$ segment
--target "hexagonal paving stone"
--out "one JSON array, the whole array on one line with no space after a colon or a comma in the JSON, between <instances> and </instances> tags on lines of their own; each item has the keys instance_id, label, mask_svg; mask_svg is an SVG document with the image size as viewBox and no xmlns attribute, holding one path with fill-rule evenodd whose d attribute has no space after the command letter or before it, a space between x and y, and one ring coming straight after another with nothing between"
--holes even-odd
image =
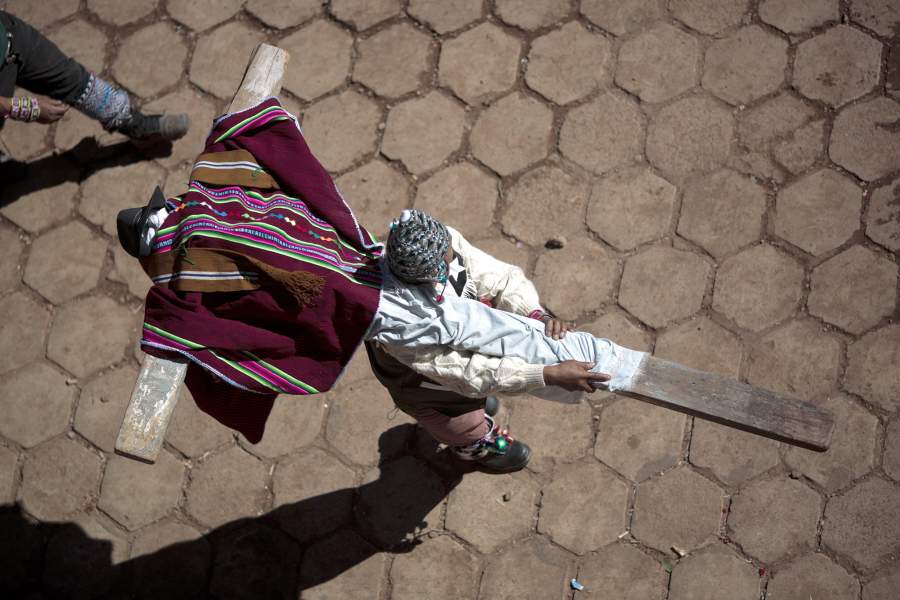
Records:
<instances>
[{"instance_id":1,"label":"hexagonal paving stone","mask_svg":"<svg viewBox=\"0 0 900 600\"><path fill-rule=\"evenodd\" d=\"M715 535L718 529L722 507L722 492L716 485L685 467L678 467L658 477L638 484L632 526L632 532L636 538L663 552L669 552L673 545L688 552L698 547ZM677 504L672 502L673 497L679 499Z\"/></svg>"},{"instance_id":2,"label":"hexagonal paving stone","mask_svg":"<svg viewBox=\"0 0 900 600\"><path fill-rule=\"evenodd\" d=\"M543 304L563 319L571 320L586 312L595 310L611 299L618 274L618 263L603 247L587 238L578 238L566 244L562 249L541 253L535 269L535 285L544 292L541 297ZM570 284L575 281L582 282L582 285L574 286Z\"/></svg>"},{"instance_id":3,"label":"hexagonal paving stone","mask_svg":"<svg viewBox=\"0 0 900 600\"><path fill-rule=\"evenodd\" d=\"M326 407L326 396L319 394L311 396L298 396L278 395L268 419L263 437L260 442L252 444L241 438L246 448L252 453L265 458L273 458L291 453L311 444L321 431Z\"/></svg>"},{"instance_id":4,"label":"hexagonal paving stone","mask_svg":"<svg viewBox=\"0 0 900 600\"><path fill-rule=\"evenodd\" d=\"M391 597L397 600L428 598L467 598L475 596L478 571L476 559L464 548L447 535L426 540L412 552L398 555L393 562L390 573L392 588Z\"/></svg>"},{"instance_id":5,"label":"hexagonal paving stone","mask_svg":"<svg viewBox=\"0 0 900 600\"><path fill-rule=\"evenodd\" d=\"M376 144L376 129L381 117L381 111L372 100L353 91L349 90L320 101L306 110L303 119L303 129L305 137L318 160L330 171L341 171L375 150Z\"/></svg>"},{"instance_id":6,"label":"hexagonal paving stone","mask_svg":"<svg viewBox=\"0 0 900 600\"><path fill-rule=\"evenodd\" d=\"M384 571L389 555L378 551L365 540L351 530L345 529L308 547L304 551L300 574L300 588L303 593L303 597L312 600L328 600L336 597L349 600L367 600L373 594L380 595L384 586Z\"/></svg>"},{"instance_id":7,"label":"hexagonal paving stone","mask_svg":"<svg viewBox=\"0 0 900 600\"><path fill-rule=\"evenodd\" d=\"M862 396L885 410L892 411L900 408L900 370L895 368L900 360L900 324L886 326L868 334L848 347L848 365L845 377L845 386L848 391Z\"/></svg>"},{"instance_id":8,"label":"hexagonal paving stone","mask_svg":"<svg viewBox=\"0 0 900 600\"><path fill-rule=\"evenodd\" d=\"M872 181L895 171L900 160L900 131L885 124L893 123L900 119L900 104L887 98L880 97L843 109L835 119L829 149L829 154L832 160L865 180Z\"/></svg>"},{"instance_id":9,"label":"hexagonal paving stone","mask_svg":"<svg viewBox=\"0 0 900 600\"><path fill-rule=\"evenodd\" d=\"M589 102L570 111L564 120L560 133L559 150L568 158L585 168L598 174L602 174L618 166L638 160L644 141L644 116L635 102L620 93L612 92L605 92Z\"/></svg>"},{"instance_id":10,"label":"hexagonal paving stone","mask_svg":"<svg viewBox=\"0 0 900 600\"><path fill-rule=\"evenodd\" d=\"M447 492L441 480L424 462L410 456L404 456L396 460L382 464L379 469L373 469L365 475L366 483L359 488L359 500L356 506L356 519L358 527L364 535L389 548L409 542L412 538L440 528L442 504Z\"/></svg>"},{"instance_id":11,"label":"hexagonal paving stone","mask_svg":"<svg viewBox=\"0 0 900 600\"><path fill-rule=\"evenodd\" d=\"M401 23L380 31L371 37L358 41L357 50L359 54L354 66L353 79L365 85L381 96L396 97L413 91L422 84L426 77L429 67L432 42L429 36L406 23Z\"/></svg>"},{"instance_id":12,"label":"hexagonal paving stone","mask_svg":"<svg viewBox=\"0 0 900 600\"><path fill-rule=\"evenodd\" d=\"M95 235L86 227L76 220L42 235L33 244L25 269L23 281L50 301L58 304L65 302L97 286L100 272L106 257L106 243Z\"/></svg>"},{"instance_id":13,"label":"hexagonal paving stone","mask_svg":"<svg viewBox=\"0 0 900 600\"><path fill-rule=\"evenodd\" d=\"M810 321L793 321L766 335L751 351L748 380L752 384L796 396L802 399L811 399L828 393L833 387L837 374L841 351L838 340L824 332L818 324Z\"/></svg>"},{"instance_id":14,"label":"hexagonal paving stone","mask_svg":"<svg viewBox=\"0 0 900 600\"><path fill-rule=\"evenodd\" d=\"M802 296L803 268L792 258L767 244L759 244L727 259L722 264L717 273L712 307L742 327L754 331L759 331L787 318L795 312Z\"/></svg>"},{"instance_id":15,"label":"hexagonal paving stone","mask_svg":"<svg viewBox=\"0 0 900 600\"><path fill-rule=\"evenodd\" d=\"M351 206L360 222L376 235L386 234L390 224L409 203L410 187L409 183L401 173L379 160L374 160L336 179L336 184Z\"/></svg>"},{"instance_id":16,"label":"hexagonal paving stone","mask_svg":"<svg viewBox=\"0 0 900 600\"><path fill-rule=\"evenodd\" d=\"M76 12L80 4L79 0L54 0L36 3L31 0L9 0L5 7L5 10L30 24L34 28L42 28L49 24L62 19Z\"/></svg>"},{"instance_id":17,"label":"hexagonal paving stone","mask_svg":"<svg viewBox=\"0 0 900 600\"><path fill-rule=\"evenodd\" d=\"M137 298L142 299L146 298L147 293L152 286L152 282L142 268L140 264L119 245L116 245L112 248L114 268L108 272L107 277L110 280L125 284L131 294Z\"/></svg>"},{"instance_id":18,"label":"hexagonal paving stone","mask_svg":"<svg viewBox=\"0 0 900 600\"><path fill-rule=\"evenodd\" d=\"M101 458L97 453L66 437L58 437L34 448L26 454L19 496L25 510L38 519L45 520L61 520L76 511L87 507L99 490L101 471Z\"/></svg>"},{"instance_id":19,"label":"hexagonal paving stone","mask_svg":"<svg viewBox=\"0 0 900 600\"><path fill-rule=\"evenodd\" d=\"M531 530L534 520L534 503L538 493L538 486L526 472L522 471L517 473L498 475L477 472L468 474L452 492L447 506L446 527L476 547L480 552L489 553L517 539L525 537Z\"/></svg>"},{"instance_id":20,"label":"hexagonal paving stone","mask_svg":"<svg viewBox=\"0 0 900 600\"><path fill-rule=\"evenodd\" d=\"M407 9L407 13L414 18L425 23L437 33L442 34L455 30L481 17L483 4L481 0L460 0L450 3L439 0L410 0Z\"/></svg>"},{"instance_id":21,"label":"hexagonal paving stone","mask_svg":"<svg viewBox=\"0 0 900 600\"><path fill-rule=\"evenodd\" d=\"M7 504L13 503L15 496L17 463L18 459L17 453L10 449L0 445L0 502Z\"/></svg>"},{"instance_id":22,"label":"hexagonal paving stone","mask_svg":"<svg viewBox=\"0 0 900 600\"><path fill-rule=\"evenodd\" d=\"M501 598L505 595L509 598L563 598L568 592L568 576L574 575L574 570L569 564L568 558L558 549L551 546L545 541L536 538L528 543L514 546L487 565L483 576L480 597L491 598Z\"/></svg>"},{"instance_id":23,"label":"hexagonal paving stone","mask_svg":"<svg viewBox=\"0 0 900 600\"><path fill-rule=\"evenodd\" d=\"M819 255L840 246L858 229L862 198L862 191L851 179L831 169L822 169L804 177L780 191L777 198L774 225L776 234L811 254Z\"/></svg>"},{"instance_id":24,"label":"hexagonal paving stone","mask_svg":"<svg viewBox=\"0 0 900 600\"><path fill-rule=\"evenodd\" d=\"M571 462L585 455L589 450L592 439L590 411L590 406L586 403L567 405L554 402L538 401L531 397L522 396L515 404L510 424L510 431L517 439L521 439L531 446L532 452L529 468L537 472L543 472L555 464ZM559 435L560 430L566 432L565 438L561 439Z\"/></svg>"},{"instance_id":25,"label":"hexagonal paving stone","mask_svg":"<svg viewBox=\"0 0 900 600\"><path fill-rule=\"evenodd\" d=\"M187 388L181 387L179 400L174 409L166 435L166 441L188 457L198 457L209 451L225 445L233 440L233 434L232 430L221 424L212 417L199 409Z\"/></svg>"},{"instance_id":26,"label":"hexagonal paving stone","mask_svg":"<svg viewBox=\"0 0 900 600\"><path fill-rule=\"evenodd\" d=\"M318 448L312 448L297 455L286 458L277 465L274 476L274 509L271 513L285 531L301 542L319 537L352 521L352 503L355 490L356 474L331 455Z\"/></svg>"},{"instance_id":27,"label":"hexagonal paving stone","mask_svg":"<svg viewBox=\"0 0 900 600\"><path fill-rule=\"evenodd\" d=\"M210 595L214 597L249 598L255 597L274 598L288 598L296 593L296 581L300 563L301 553L296 544L287 535L260 521L251 521L241 528L227 530L213 538L213 567L209 584Z\"/></svg>"},{"instance_id":28,"label":"hexagonal paving stone","mask_svg":"<svg viewBox=\"0 0 900 600\"><path fill-rule=\"evenodd\" d=\"M11 228L4 227L0 227L0 252L5 258L0 267L0 291L6 291L16 286L22 278L21 270L19 263L23 248L23 244L18 233Z\"/></svg>"},{"instance_id":29,"label":"hexagonal paving stone","mask_svg":"<svg viewBox=\"0 0 900 600\"><path fill-rule=\"evenodd\" d=\"M621 398L604 408L600 420L594 451L596 457L633 481L639 482L676 464L680 460L686 418L683 414L629 398Z\"/></svg>"},{"instance_id":30,"label":"hexagonal paving stone","mask_svg":"<svg viewBox=\"0 0 900 600\"><path fill-rule=\"evenodd\" d=\"M145 112L153 114L166 113L172 114L181 113L187 114L191 121L191 128L185 136L173 143L171 155L157 158L157 162L165 168L171 168L188 161L192 163L204 146L214 118L220 114L217 105L204 94L200 93L188 86L181 86L175 91L141 107ZM144 188L134 187L148 198L153 188L144 192ZM143 199L138 200L132 199L130 204L134 206L144 203ZM177 194L183 193L184 189L178 189ZM127 179L133 181L130 174Z\"/></svg>"},{"instance_id":31,"label":"hexagonal paving stone","mask_svg":"<svg viewBox=\"0 0 900 600\"><path fill-rule=\"evenodd\" d=\"M756 566L748 562L723 545L713 545L698 553L691 555L679 562L672 573L668 596L670 600L712 600L718 598L729 598L729 600L756 600L760 594L760 582Z\"/></svg>"},{"instance_id":32,"label":"hexagonal paving stone","mask_svg":"<svg viewBox=\"0 0 900 600\"><path fill-rule=\"evenodd\" d=\"M737 118L738 122L737 130L740 141L749 148L764 151L768 149L771 141L784 138L815 117L817 113L815 109L806 102L787 92L783 92L749 109L739 112Z\"/></svg>"},{"instance_id":33,"label":"hexagonal paving stone","mask_svg":"<svg viewBox=\"0 0 900 600\"><path fill-rule=\"evenodd\" d=\"M340 391L329 394L330 409L326 425L325 436L329 443L340 452L356 463L366 465L381 461L394 454L403 446L410 428L402 425L414 422L411 418L401 412L394 414L395 408L387 390L373 379L366 379L343 387Z\"/></svg>"},{"instance_id":34,"label":"hexagonal paving stone","mask_svg":"<svg viewBox=\"0 0 900 600\"><path fill-rule=\"evenodd\" d=\"M787 42L757 26L753 25L741 29L724 39L714 42L706 51L702 86L731 104L741 104L748 103L777 89L782 84L787 63Z\"/></svg>"},{"instance_id":35,"label":"hexagonal paving stone","mask_svg":"<svg viewBox=\"0 0 900 600\"><path fill-rule=\"evenodd\" d=\"M665 332L658 338L654 351L657 357L672 360L693 368L737 378L741 361L742 353L741 343L736 336L705 316L682 324Z\"/></svg>"},{"instance_id":36,"label":"hexagonal paving stone","mask_svg":"<svg viewBox=\"0 0 900 600\"><path fill-rule=\"evenodd\" d=\"M361 30L367 29L399 13L401 8L399 0L332 0L330 9L333 15L337 18L348 23L356 29Z\"/></svg>"},{"instance_id":37,"label":"hexagonal paving stone","mask_svg":"<svg viewBox=\"0 0 900 600\"><path fill-rule=\"evenodd\" d=\"M861 246L854 246L816 267L811 278L811 292L808 300L809 312L854 334L859 334L878 323L882 318L891 314L896 304L896 282L898 274L897 264Z\"/></svg>"},{"instance_id":38,"label":"hexagonal paving stone","mask_svg":"<svg viewBox=\"0 0 900 600\"><path fill-rule=\"evenodd\" d=\"M157 185L162 186L165 179L165 173L151 162L139 162L130 166L114 167L98 171L85 181L82 188L82 200L78 211L92 223L102 227L104 232L112 236L117 235L116 216L120 210L144 204L146 200L134 198L136 192L148 197Z\"/></svg>"},{"instance_id":39,"label":"hexagonal paving stone","mask_svg":"<svg viewBox=\"0 0 900 600\"><path fill-rule=\"evenodd\" d=\"M566 3L555 0L495 0L495 11L497 16L506 23L528 30L534 30L551 25L560 20L570 12L570 8Z\"/></svg>"},{"instance_id":40,"label":"hexagonal paving stone","mask_svg":"<svg viewBox=\"0 0 900 600\"><path fill-rule=\"evenodd\" d=\"M679 178L693 172L705 172L714 170L724 162L729 153L734 127L733 119L730 113L714 101L701 96L682 99L661 109L652 119L648 128L646 151L649 161L666 173Z\"/></svg>"},{"instance_id":41,"label":"hexagonal paving stone","mask_svg":"<svg viewBox=\"0 0 900 600\"><path fill-rule=\"evenodd\" d=\"M500 237L484 239L476 241L476 247L496 258L508 264L520 267L529 277L532 273L528 266L530 262L530 257L526 246L520 242L514 243Z\"/></svg>"},{"instance_id":42,"label":"hexagonal paving stone","mask_svg":"<svg viewBox=\"0 0 900 600\"><path fill-rule=\"evenodd\" d=\"M900 586L900 569L895 565L886 568L880 572L871 580L864 585L862 596L863 600L890 600L896 595L896 591Z\"/></svg>"},{"instance_id":43,"label":"hexagonal paving stone","mask_svg":"<svg viewBox=\"0 0 900 600\"><path fill-rule=\"evenodd\" d=\"M0 433L27 448L35 445L62 432L67 428L76 389L67 385L65 377L45 363L40 362L31 364L11 374L0 388L0 408L5 416L0 422Z\"/></svg>"},{"instance_id":44,"label":"hexagonal paving stone","mask_svg":"<svg viewBox=\"0 0 900 600\"><path fill-rule=\"evenodd\" d=\"M615 598L621 600L645 600L649 598L661 598L665 596L666 582L662 566L655 560L642 552L635 546L625 543L619 543L605 547L585 560L579 567L579 580L590 583L590 592L600 598Z\"/></svg>"},{"instance_id":45,"label":"hexagonal paving stone","mask_svg":"<svg viewBox=\"0 0 900 600\"><path fill-rule=\"evenodd\" d=\"M351 36L338 26L325 20L317 20L282 40L279 46L296 56L304 56L304 60L290 66L285 74L284 87L302 99L311 100L334 89L344 83L350 71L353 40Z\"/></svg>"},{"instance_id":46,"label":"hexagonal paving stone","mask_svg":"<svg viewBox=\"0 0 900 600\"><path fill-rule=\"evenodd\" d=\"M749 0L670 0L669 9L675 17L690 27L706 34L716 34L741 22L748 9Z\"/></svg>"},{"instance_id":47,"label":"hexagonal paving stone","mask_svg":"<svg viewBox=\"0 0 900 600\"><path fill-rule=\"evenodd\" d=\"M499 196L497 179L471 163L456 163L436 173L418 186L415 201L415 207L428 213L459 230L469 239L480 237L491 233L494 214Z\"/></svg>"},{"instance_id":48,"label":"hexagonal paving stone","mask_svg":"<svg viewBox=\"0 0 900 600\"><path fill-rule=\"evenodd\" d=\"M896 252L900 251L900 177L877 189L871 194L866 219L866 234L870 239L892 251Z\"/></svg>"},{"instance_id":49,"label":"hexagonal paving stone","mask_svg":"<svg viewBox=\"0 0 900 600\"><path fill-rule=\"evenodd\" d=\"M552 128L553 115L549 109L539 102L520 93L514 93L494 103L479 116L471 135L471 144L473 155L502 176L508 175L544 158L548 152L553 133Z\"/></svg>"},{"instance_id":50,"label":"hexagonal paving stone","mask_svg":"<svg viewBox=\"0 0 900 600\"><path fill-rule=\"evenodd\" d=\"M711 266L696 254L663 246L654 246L628 259L625 264L619 296L620 305L649 326L657 328L691 315L700 308Z\"/></svg>"},{"instance_id":51,"label":"hexagonal paving stone","mask_svg":"<svg viewBox=\"0 0 900 600\"><path fill-rule=\"evenodd\" d=\"M136 582L144 597L176 597L180 594L191 596L202 596L205 591L211 559L211 549L208 541L193 527L175 521L164 521L146 527L137 532L132 546L131 559L136 568ZM165 549L173 546L190 551L174 551Z\"/></svg>"},{"instance_id":52,"label":"hexagonal paving stone","mask_svg":"<svg viewBox=\"0 0 900 600\"><path fill-rule=\"evenodd\" d=\"M186 511L201 523L209 527L216 527L240 518L255 516L261 513L266 495L267 468L264 464L238 447L232 447L218 454L213 456L194 466L191 476L191 482L186 494Z\"/></svg>"},{"instance_id":53,"label":"hexagonal paving stone","mask_svg":"<svg viewBox=\"0 0 900 600\"><path fill-rule=\"evenodd\" d=\"M322 10L322 3L318 0L247 0L246 9L268 26L278 29L287 29L298 25L320 14Z\"/></svg>"},{"instance_id":54,"label":"hexagonal paving stone","mask_svg":"<svg viewBox=\"0 0 900 600\"><path fill-rule=\"evenodd\" d=\"M190 67L190 79L203 90L223 99L230 99L241 82L242 70L233 66L239 64L246 64L253 49L265 39L263 33L241 21L236 21L227 24L205 35L198 40L194 51ZM244 0L229 0L225 2L215 2L216 6L225 6L242 3ZM189 0L185 3L197 7L213 3L208 1L198 2ZM204 14L214 15L215 11L208 11ZM172 14L172 2L168 9Z\"/></svg>"},{"instance_id":55,"label":"hexagonal paving stone","mask_svg":"<svg viewBox=\"0 0 900 600\"><path fill-rule=\"evenodd\" d=\"M111 527L102 525L96 513L74 515L69 523L57 528L47 543L43 576L43 587L51 597L82 598L98 598L109 590L120 576L120 564L128 557L128 541Z\"/></svg>"},{"instance_id":56,"label":"hexagonal paving stone","mask_svg":"<svg viewBox=\"0 0 900 600\"><path fill-rule=\"evenodd\" d=\"M78 377L84 377L121 359L124 351L133 339L136 332L134 314L130 309L102 296L95 296L77 300L64 306L56 313L48 341L47 356ZM95 334L99 331L103 331L102 337Z\"/></svg>"},{"instance_id":57,"label":"hexagonal paving stone","mask_svg":"<svg viewBox=\"0 0 900 600\"><path fill-rule=\"evenodd\" d=\"M650 351L653 345L653 339L651 334L643 329L636 323L632 322L624 311L616 309L604 310L599 317L587 324L578 324L578 330L587 331L596 336L613 340L620 345L633 349L645 351Z\"/></svg>"},{"instance_id":58,"label":"hexagonal paving stone","mask_svg":"<svg viewBox=\"0 0 900 600\"><path fill-rule=\"evenodd\" d=\"M125 457L111 456L104 475L98 507L131 531L162 517L176 506L181 496L181 489L184 479L185 465L166 451L162 451L154 464L150 465Z\"/></svg>"},{"instance_id":59,"label":"hexagonal paving stone","mask_svg":"<svg viewBox=\"0 0 900 600\"><path fill-rule=\"evenodd\" d=\"M772 468L779 464L779 444L773 440L698 418L694 420L690 451L690 463L708 469L720 480L727 485L735 486Z\"/></svg>"},{"instance_id":60,"label":"hexagonal paving stone","mask_svg":"<svg viewBox=\"0 0 900 600\"><path fill-rule=\"evenodd\" d=\"M47 36L52 41L68 56L74 59L89 69L96 72L103 72L105 65L106 47L108 43L108 38L104 32L88 22L81 19L77 19L65 24Z\"/></svg>"},{"instance_id":61,"label":"hexagonal paving stone","mask_svg":"<svg viewBox=\"0 0 900 600\"><path fill-rule=\"evenodd\" d=\"M894 421L886 427L885 442L885 446L883 462L884 469L887 474L895 480L900 481L900 421ZM871 418L875 418L870 415Z\"/></svg>"},{"instance_id":62,"label":"hexagonal paving stone","mask_svg":"<svg viewBox=\"0 0 900 600\"><path fill-rule=\"evenodd\" d=\"M562 27L534 40L529 53L525 80L528 86L556 104L565 104L581 98L592 92L606 79L610 61L611 45L605 38L589 31L577 22L570 22Z\"/></svg>"},{"instance_id":63,"label":"hexagonal paving stone","mask_svg":"<svg viewBox=\"0 0 900 600\"><path fill-rule=\"evenodd\" d=\"M804 95L810 98L823 101L832 106L841 106L868 93L878 83L882 48L878 41L847 25L837 26L798 45L794 68L794 85Z\"/></svg>"},{"instance_id":64,"label":"hexagonal paving stone","mask_svg":"<svg viewBox=\"0 0 900 600\"><path fill-rule=\"evenodd\" d=\"M42 307L22 292L15 292L0 299L0 314L5 315L0 325L0 373L8 372L25 365L43 356L44 350L44 342L51 315Z\"/></svg>"},{"instance_id":65,"label":"hexagonal paving stone","mask_svg":"<svg viewBox=\"0 0 900 600\"><path fill-rule=\"evenodd\" d=\"M432 92L425 96L406 101L392 108L388 116L381 151L390 158L399 160L411 171L416 174L433 169L441 165L461 145L466 112L455 101L437 92Z\"/></svg>"},{"instance_id":66,"label":"hexagonal paving stone","mask_svg":"<svg viewBox=\"0 0 900 600\"><path fill-rule=\"evenodd\" d=\"M173 18L195 31L200 32L229 19L239 11L245 0L169 0L166 4L167 11ZM246 56L241 64L246 64L247 58Z\"/></svg>"},{"instance_id":67,"label":"hexagonal paving stone","mask_svg":"<svg viewBox=\"0 0 900 600\"><path fill-rule=\"evenodd\" d=\"M697 39L677 28L665 23L662 23L625 41L620 49L615 79L618 85L637 95L645 102L662 102L682 93L696 85L699 77L700 47Z\"/></svg>"},{"instance_id":68,"label":"hexagonal paving stone","mask_svg":"<svg viewBox=\"0 0 900 600\"><path fill-rule=\"evenodd\" d=\"M462 99L473 105L488 96L507 90L515 83L521 49L520 41L491 23L483 23L453 39L443 43L439 63L439 79L441 84L449 87Z\"/></svg>"},{"instance_id":69,"label":"hexagonal paving stone","mask_svg":"<svg viewBox=\"0 0 900 600\"><path fill-rule=\"evenodd\" d=\"M722 170L692 181L685 187L680 217L677 228L678 233L702 246L715 257L720 258L758 239L762 231L762 218L766 208L766 192L761 186L730 170Z\"/></svg>"},{"instance_id":70,"label":"hexagonal paving stone","mask_svg":"<svg viewBox=\"0 0 900 600\"><path fill-rule=\"evenodd\" d=\"M156 23L138 31L125 39L117 52L112 67L112 71L117 80L140 97L150 97L177 83L184 71L184 63L187 56L187 47L177 32L167 23ZM148 55L155 58L151 61L147 60Z\"/></svg>"},{"instance_id":71,"label":"hexagonal paving stone","mask_svg":"<svg viewBox=\"0 0 900 600\"><path fill-rule=\"evenodd\" d=\"M544 165L528 172L506 191L506 208L501 221L504 232L531 245L541 246L548 240L580 233L584 228L582 217L588 197L589 188L583 181L563 171L557 167Z\"/></svg>"},{"instance_id":72,"label":"hexagonal paving stone","mask_svg":"<svg viewBox=\"0 0 900 600\"><path fill-rule=\"evenodd\" d=\"M817 404L834 415L835 428L829 449L824 452L816 452L797 447L789 447L785 456L787 463L830 492L844 487L852 481L872 469L875 458L875 449L878 426L878 419L844 394L837 394L821 400Z\"/></svg>"},{"instance_id":73,"label":"hexagonal paving stone","mask_svg":"<svg viewBox=\"0 0 900 600\"><path fill-rule=\"evenodd\" d=\"M773 562L787 555L815 548L816 542L816 529L822 507L822 500L817 493L797 480L783 477L773 480L754 482L733 497L727 523L733 538L749 554L765 562Z\"/></svg>"},{"instance_id":74,"label":"hexagonal paving stone","mask_svg":"<svg viewBox=\"0 0 900 600\"><path fill-rule=\"evenodd\" d=\"M74 206L74 197L78 190L78 184L70 181L49 187L42 187L37 190L21 194L14 193L12 197L14 201L4 206L0 211L2 215L23 229L31 233L36 233L67 218ZM9 189L16 193L16 185L11 185Z\"/></svg>"},{"instance_id":75,"label":"hexagonal paving stone","mask_svg":"<svg viewBox=\"0 0 900 600\"><path fill-rule=\"evenodd\" d=\"M128 2L116 2L116 0L87 0L87 8L100 17L103 21L119 26L127 24L142 18L147 15L155 9L157 4L157 0L136 0Z\"/></svg>"},{"instance_id":76,"label":"hexagonal paving stone","mask_svg":"<svg viewBox=\"0 0 900 600\"><path fill-rule=\"evenodd\" d=\"M841 496L829 499L825 512L824 529L822 533L822 543L851 560L865 570L871 570L888 559L893 559L900 548L900 488L874 477L855 486Z\"/></svg>"},{"instance_id":77,"label":"hexagonal paving stone","mask_svg":"<svg viewBox=\"0 0 900 600\"><path fill-rule=\"evenodd\" d=\"M79 399L74 421L74 428L94 444L109 453L114 452L116 439L138 375L137 369L130 365L124 365L97 377L83 387Z\"/></svg>"},{"instance_id":78,"label":"hexagonal paving stone","mask_svg":"<svg viewBox=\"0 0 900 600\"><path fill-rule=\"evenodd\" d=\"M664 10L660 0L629 0L625 2L618 0L582 0L580 8L583 15L593 23L616 36L620 36L640 28L661 18Z\"/></svg>"},{"instance_id":79,"label":"hexagonal paving stone","mask_svg":"<svg viewBox=\"0 0 900 600\"><path fill-rule=\"evenodd\" d=\"M762 20L787 33L796 34L802 33L810 29L839 19L839 0L812 0L800 4L790 0L765 0L759 4L759 15Z\"/></svg>"},{"instance_id":80,"label":"hexagonal paving stone","mask_svg":"<svg viewBox=\"0 0 900 600\"><path fill-rule=\"evenodd\" d=\"M592 461L573 465L555 474L553 482L544 488L538 530L544 533L556 543L578 554L584 554L614 541L627 526L626 509L630 487L617 478L606 468Z\"/></svg>"},{"instance_id":81,"label":"hexagonal paving stone","mask_svg":"<svg viewBox=\"0 0 900 600\"><path fill-rule=\"evenodd\" d=\"M850 16L854 21L863 25L885 37L889 37L896 34L896 28L900 23L900 11L891 0L853 0L850 10Z\"/></svg>"},{"instance_id":82,"label":"hexagonal paving stone","mask_svg":"<svg viewBox=\"0 0 900 600\"><path fill-rule=\"evenodd\" d=\"M587 213L587 225L607 242L621 250L630 250L642 244L659 238L668 231L672 218L676 193L675 187L645 167L633 167L609 175L593 186Z\"/></svg>"},{"instance_id":83,"label":"hexagonal paving stone","mask_svg":"<svg viewBox=\"0 0 900 600\"><path fill-rule=\"evenodd\" d=\"M767 594L774 598L801 598L805 596L816 598L832 598L836 600L853 600L859 597L860 585L858 579L830 560L826 555L816 553L793 561L786 567L777 571L767 585Z\"/></svg>"},{"instance_id":84,"label":"hexagonal paving stone","mask_svg":"<svg viewBox=\"0 0 900 600\"><path fill-rule=\"evenodd\" d=\"M792 136L773 145L773 155L776 160L794 174L798 174L810 167L824 155L825 139L825 120L819 120L807 124L794 132Z\"/></svg>"}]
</instances>

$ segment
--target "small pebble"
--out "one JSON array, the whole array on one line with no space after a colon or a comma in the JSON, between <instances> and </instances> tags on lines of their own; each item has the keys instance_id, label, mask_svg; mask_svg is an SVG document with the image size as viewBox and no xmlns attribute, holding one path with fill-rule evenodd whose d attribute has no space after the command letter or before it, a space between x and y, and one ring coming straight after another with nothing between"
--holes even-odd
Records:
<instances>
[{"instance_id":1,"label":"small pebble","mask_svg":"<svg viewBox=\"0 0 900 600\"><path fill-rule=\"evenodd\" d=\"M509 502L511 499L511 493L509 492L505 492L502 496L502 500L505 502Z\"/></svg>"}]
</instances>

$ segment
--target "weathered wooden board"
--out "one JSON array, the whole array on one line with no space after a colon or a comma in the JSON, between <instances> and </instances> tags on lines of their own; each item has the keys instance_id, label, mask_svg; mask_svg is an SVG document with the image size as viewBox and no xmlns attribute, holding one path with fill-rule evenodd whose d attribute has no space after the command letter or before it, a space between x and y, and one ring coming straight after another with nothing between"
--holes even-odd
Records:
<instances>
[{"instance_id":1,"label":"weathered wooden board","mask_svg":"<svg viewBox=\"0 0 900 600\"><path fill-rule=\"evenodd\" d=\"M147 462L155 462L166 434L169 420L178 400L179 390L187 370L187 363L147 355L138 378L116 442L116 452ZM228 112L238 112L280 92L286 66L289 56L285 51L267 44L260 44L254 51L246 69L240 86L231 103Z\"/></svg>"},{"instance_id":2,"label":"weathered wooden board","mask_svg":"<svg viewBox=\"0 0 900 600\"><path fill-rule=\"evenodd\" d=\"M826 450L830 444L834 426L833 415L812 404L792 397L749 385L728 377L689 368L676 363L649 356L641 364L629 386L624 390L625 394L660 405L778 440L816 450Z\"/></svg>"}]
</instances>

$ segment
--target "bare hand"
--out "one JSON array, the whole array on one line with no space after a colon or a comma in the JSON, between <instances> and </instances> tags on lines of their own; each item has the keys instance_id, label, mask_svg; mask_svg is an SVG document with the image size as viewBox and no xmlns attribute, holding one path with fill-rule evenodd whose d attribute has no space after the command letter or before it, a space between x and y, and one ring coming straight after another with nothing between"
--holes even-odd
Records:
<instances>
[{"instance_id":1,"label":"bare hand","mask_svg":"<svg viewBox=\"0 0 900 600\"><path fill-rule=\"evenodd\" d=\"M609 374L590 372L594 366L592 363L569 360L555 365L545 366L543 372L545 384L557 386L569 391L583 391L591 393L597 389L590 382L607 382L610 378Z\"/></svg>"},{"instance_id":2,"label":"bare hand","mask_svg":"<svg viewBox=\"0 0 900 600\"><path fill-rule=\"evenodd\" d=\"M69 108L69 106L58 100L43 97L39 97L40 114L36 122L43 123L51 123L57 121L62 118Z\"/></svg>"},{"instance_id":3,"label":"bare hand","mask_svg":"<svg viewBox=\"0 0 900 600\"><path fill-rule=\"evenodd\" d=\"M545 321L545 335L554 339L559 340L564 338L567 332L571 329L571 325L557 318L552 317Z\"/></svg>"}]
</instances>

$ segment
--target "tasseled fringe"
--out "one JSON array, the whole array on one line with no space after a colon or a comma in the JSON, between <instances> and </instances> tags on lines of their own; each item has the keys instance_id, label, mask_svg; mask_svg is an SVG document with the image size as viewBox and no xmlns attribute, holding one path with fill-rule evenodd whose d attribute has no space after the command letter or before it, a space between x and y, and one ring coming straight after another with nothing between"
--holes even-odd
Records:
<instances>
[{"instance_id":1,"label":"tasseled fringe","mask_svg":"<svg viewBox=\"0 0 900 600\"><path fill-rule=\"evenodd\" d=\"M307 271L300 270L296 271L290 271L271 266L249 256L244 257L269 278L283 286L297 302L301 308L312 305L321 295L325 282L324 278Z\"/></svg>"}]
</instances>

